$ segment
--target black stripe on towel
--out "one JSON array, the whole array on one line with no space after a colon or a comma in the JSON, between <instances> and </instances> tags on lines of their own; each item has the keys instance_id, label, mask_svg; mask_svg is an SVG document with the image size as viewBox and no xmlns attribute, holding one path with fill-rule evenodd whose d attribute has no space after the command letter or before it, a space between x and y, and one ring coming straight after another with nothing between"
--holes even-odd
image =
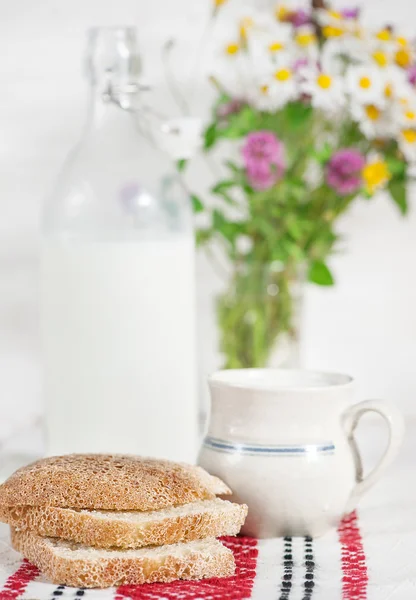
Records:
<instances>
[{"instance_id":1,"label":"black stripe on towel","mask_svg":"<svg viewBox=\"0 0 416 600\"><path fill-rule=\"evenodd\" d=\"M304 593L303 600L311 600L313 593L315 584L314 579L315 566L315 562L313 550L313 540L311 537L307 536L304 541L304 559L305 573L303 587L304 585Z\"/></svg>"},{"instance_id":2,"label":"black stripe on towel","mask_svg":"<svg viewBox=\"0 0 416 600\"><path fill-rule=\"evenodd\" d=\"M281 583L279 600L289 600L290 595L292 587L293 566L292 537L285 537L284 540L283 568L284 570Z\"/></svg>"},{"instance_id":3,"label":"black stripe on towel","mask_svg":"<svg viewBox=\"0 0 416 600\"><path fill-rule=\"evenodd\" d=\"M50 600L59 600L65 593L65 597L67 597L67 591L70 591L63 585L58 585L51 595ZM86 592L85 588L79 588L70 595L76 600L84 600Z\"/></svg>"},{"instance_id":4,"label":"black stripe on towel","mask_svg":"<svg viewBox=\"0 0 416 600\"><path fill-rule=\"evenodd\" d=\"M64 585L60 585L56 587L56 589L52 592L51 596L51 600L59 600L59 598L63 595L65 590L65 586Z\"/></svg>"}]
</instances>

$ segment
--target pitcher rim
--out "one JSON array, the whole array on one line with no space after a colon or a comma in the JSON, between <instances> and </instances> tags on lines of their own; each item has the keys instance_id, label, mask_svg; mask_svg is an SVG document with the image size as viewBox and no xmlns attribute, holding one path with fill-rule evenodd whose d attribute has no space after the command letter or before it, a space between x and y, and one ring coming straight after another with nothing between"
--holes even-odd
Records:
<instances>
[{"instance_id":1,"label":"pitcher rim","mask_svg":"<svg viewBox=\"0 0 416 600\"><path fill-rule=\"evenodd\" d=\"M208 377L208 382L211 387L217 387L247 389L270 391L316 391L349 387L354 383L354 378L350 375L338 372L313 370L309 369L269 368L246 368L244 369L230 369L220 370L213 373ZM256 385L253 374L270 376L271 374L276 375L305 376L320 378L325 381L321 384L304 384L300 383L286 384L277 384L270 381L266 381L261 385ZM243 375L243 379L233 381L229 378L233 376Z\"/></svg>"}]
</instances>

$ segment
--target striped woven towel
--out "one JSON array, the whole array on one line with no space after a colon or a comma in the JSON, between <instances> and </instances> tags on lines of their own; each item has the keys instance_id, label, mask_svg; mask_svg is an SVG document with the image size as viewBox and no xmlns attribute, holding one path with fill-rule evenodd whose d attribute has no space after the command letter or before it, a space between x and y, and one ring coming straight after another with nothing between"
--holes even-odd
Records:
<instances>
[{"instance_id":1,"label":"striped woven towel","mask_svg":"<svg viewBox=\"0 0 416 600\"><path fill-rule=\"evenodd\" d=\"M400 551L406 549L406 541L385 537L374 535L372 541L366 542L365 527L361 525L359 516L354 513L345 518L337 530L318 540L310 538L291 538L263 540L259 541L247 537L223 538L222 542L234 552L237 568L235 577L197 582L176 582L169 584L150 584L139 586L126 586L104 590L85 590L52 585L44 580L36 567L21 559L8 545L6 528L1 528L2 538L0 557L0 600L68 600L155 600L159 599L174 600L336 600L416 600L416 551L413 555L412 565L408 562L406 567Z\"/></svg>"}]
</instances>

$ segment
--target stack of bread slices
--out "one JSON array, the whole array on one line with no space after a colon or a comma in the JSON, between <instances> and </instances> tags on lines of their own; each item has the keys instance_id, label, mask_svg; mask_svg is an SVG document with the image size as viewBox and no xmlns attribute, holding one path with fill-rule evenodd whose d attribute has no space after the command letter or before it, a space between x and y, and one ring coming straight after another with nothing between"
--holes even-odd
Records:
<instances>
[{"instance_id":1,"label":"stack of bread slices","mask_svg":"<svg viewBox=\"0 0 416 600\"><path fill-rule=\"evenodd\" d=\"M214 538L238 533L246 517L248 507L219 499L217 495L229 494L230 490L221 480L210 475L200 467L131 456L113 455L69 455L44 459L16 471L0 488L0 519L11 525L11 537L14 548L35 565L52 583L80 587L104 587L153 582L167 582L178 579L195 579L232 576L235 569L233 553Z\"/></svg>"}]
</instances>

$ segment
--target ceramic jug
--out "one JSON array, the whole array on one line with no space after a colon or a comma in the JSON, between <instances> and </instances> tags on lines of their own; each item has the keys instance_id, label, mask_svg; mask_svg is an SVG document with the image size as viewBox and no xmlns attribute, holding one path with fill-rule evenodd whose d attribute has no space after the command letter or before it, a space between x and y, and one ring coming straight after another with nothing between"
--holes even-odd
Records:
<instances>
[{"instance_id":1,"label":"ceramic jug","mask_svg":"<svg viewBox=\"0 0 416 600\"><path fill-rule=\"evenodd\" d=\"M242 533L260 538L279 536L319 536L338 524L343 515L354 509L361 496L377 481L398 451L403 435L403 419L395 406L379 400L370 400L353 404L353 379L347 375L299 370L243 369L222 371L213 375L209 381L212 404L209 426L199 457L199 464L225 481L234 492L233 500L246 503L250 510ZM379 463L370 474L363 477L360 455L353 436L354 430L361 416L370 411L378 413L386 420L389 428L389 444Z\"/></svg>"}]
</instances>

